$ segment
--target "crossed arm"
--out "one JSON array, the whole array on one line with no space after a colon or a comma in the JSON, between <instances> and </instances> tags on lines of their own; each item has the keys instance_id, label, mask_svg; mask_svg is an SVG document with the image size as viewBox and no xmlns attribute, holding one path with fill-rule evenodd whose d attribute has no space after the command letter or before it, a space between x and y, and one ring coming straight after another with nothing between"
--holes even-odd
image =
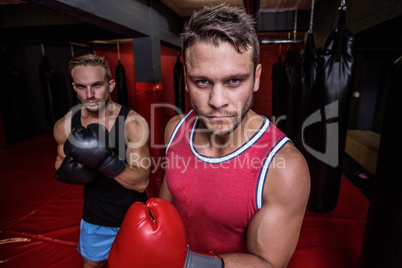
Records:
<instances>
[{"instance_id":1,"label":"crossed arm","mask_svg":"<svg viewBox=\"0 0 402 268\"><path fill-rule=\"evenodd\" d=\"M149 173L151 161L148 144L149 136L149 130L148 125L145 119L135 112L131 111L126 121L125 132L125 136L128 143L127 147L126 156L127 165L123 172L116 177L114 179L126 188L138 191L139 192L144 192L148 186L149 180Z\"/></svg>"},{"instance_id":2,"label":"crossed arm","mask_svg":"<svg viewBox=\"0 0 402 268\"><path fill-rule=\"evenodd\" d=\"M131 111L128 116L125 122L125 128L124 132L127 143L126 158L127 163L125 169L118 175L114 179L126 188L138 191L139 192L144 192L149 184L150 155L148 145L149 133L149 129L145 119L133 111ZM57 155L55 163L55 169L58 170L66 156L63 149L66 140L71 130L70 121L71 123L71 113L67 113L63 118L56 122L54 129L54 137L58 144L57 147Z\"/></svg>"}]
</instances>

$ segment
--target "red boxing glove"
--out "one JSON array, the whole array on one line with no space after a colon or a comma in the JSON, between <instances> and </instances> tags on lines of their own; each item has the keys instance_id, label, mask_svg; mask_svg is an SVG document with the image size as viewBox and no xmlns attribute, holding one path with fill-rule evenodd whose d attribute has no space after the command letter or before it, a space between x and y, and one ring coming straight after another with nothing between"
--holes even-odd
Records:
<instances>
[{"instance_id":1,"label":"red boxing glove","mask_svg":"<svg viewBox=\"0 0 402 268\"><path fill-rule=\"evenodd\" d=\"M133 204L129 209L111 248L108 259L108 264L110 268L124 268L129 267L154 268L158 267L171 268L196 267L223 267L223 261L219 258L200 254L192 252L188 249L184 225L176 209L169 201L159 198L151 198L145 204L138 202Z\"/></svg>"}]
</instances>

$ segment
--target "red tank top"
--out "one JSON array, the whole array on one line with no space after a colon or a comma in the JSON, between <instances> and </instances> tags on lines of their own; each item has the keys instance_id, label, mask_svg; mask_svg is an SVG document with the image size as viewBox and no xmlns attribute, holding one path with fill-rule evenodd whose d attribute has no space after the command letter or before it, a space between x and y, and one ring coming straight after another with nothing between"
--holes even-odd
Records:
<instances>
[{"instance_id":1,"label":"red tank top","mask_svg":"<svg viewBox=\"0 0 402 268\"><path fill-rule=\"evenodd\" d=\"M178 123L167 146L166 159L166 179L168 188L172 195L172 202L181 216L186 229L187 240L191 250L202 252L208 252L212 251L217 254L247 252L246 245L247 227L253 216L262 206L263 191L266 176L275 154L290 140L266 118L258 131L250 140L235 151L223 157L210 157L197 153L192 140L198 124L198 119L195 113L192 111Z\"/></svg>"}]
</instances>

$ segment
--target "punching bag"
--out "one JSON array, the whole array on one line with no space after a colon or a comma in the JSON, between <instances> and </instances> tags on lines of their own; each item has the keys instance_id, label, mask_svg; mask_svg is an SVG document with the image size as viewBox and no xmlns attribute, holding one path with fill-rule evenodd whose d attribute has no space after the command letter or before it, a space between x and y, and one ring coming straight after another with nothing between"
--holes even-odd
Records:
<instances>
[{"instance_id":1,"label":"punching bag","mask_svg":"<svg viewBox=\"0 0 402 268\"><path fill-rule=\"evenodd\" d=\"M300 86L301 66L300 55L297 49L296 43L293 43L289 56L285 64L285 78L284 89L286 97L285 97L284 101L286 108L285 116L286 114L285 126L283 131L292 141L295 137L297 131L294 127L294 116L297 111L295 103L301 101L298 99L296 99L301 89Z\"/></svg>"},{"instance_id":2,"label":"punching bag","mask_svg":"<svg viewBox=\"0 0 402 268\"><path fill-rule=\"evenodd\" d=\"M281 87L282 89L281 81L284 81L280 78L283 74L283 64L281 55L279 55L277 61L273 64L272 77L271 75L272 83L272 114L276 122L278 119L282 114L280 102L281 100Z\"/></svg>"},{"instance_id":3,"label":"punching bag","mask_svg":"<svg viewBox=\"0 0 402 268\"><path fill-rule=\"evenodd\" d=\"M57 79L55 71L53 67L49 62L47 56L43 54L41 62L39 66L39 74L41 87L45 105L45 109L48 126L52 127L58 118L62 117L61 116L60 112L58 112L60 105L58 105L59 95L57 84Z\"/></svg>"},{"instance_id":4,"label":"punching bag","mask_svg":"<svg viewBox=\"0 0 402 268\"><path fill-rule=\"evenodd\" d=\"M27 96L26 91L22 83L21 74L12 61L5 49L0 50L0 77L2 85L0 88L1 99L0 97L0 113L2 118L2 122L7 140L10 143L23 139L28 132L27 130L29 121L23 119L27 117L29 103L25 100L24 96Z\"/></svg>"},{"instance_id":5,"label":"punching bag","mask_svg":"<svg viewBox=\"0 0 402 268\"><path fill-rule=\"evenodd\" d=\"M118 64L116 66L116 71L115 69L116 75L116 85L117 89L118 103L126 106L128 105L127 94L127 90L126 75L124 66L122 65L120 60L118 60Z\"/></svg>"},{"instance_id":6,"label":"punching bag","mask_svg":"<svg viewBox=\"0 0 402 268\"><path fill-rule=\"evenodd\" d=\"M292 80L291 75L292 77L293 64L296 56L294 52L298 53L294 49L290 50L288 49L286 52L284 61L282 62L278 60L275 64L273 69L274 85L277 89L274 88L278 100L276 101L275 108L277 114L273 113L276 117L276 126L283 132L287 135L289 134L288 128L288 118L289 111L288 111L290 99L292 84L291 86ZM275 99L272 100L275 101Z\"/></svg>"},{"instance_id":7,"label":"punching bag","mask_svg":"<svg viewBox=\"0 0 402 268\"><path fill-rule=\"evenodd\" d=\"M306 149L308 153L306 157L309 166L311 178L311 190L308 204L308 208L313 211L322 213L331 211L336 206L339 192L342 172L342 156L344 151L350 104L352 93L352 75L354 64L354 35L347 31L345 25L345 11L342 7L338 12L334 27L330 34L325 41L323 49L323 54L320 60L317 72L317 76L313 94L312 114L307 118L302 127L307 135Z\"/></svg>"},{"instance_id":8,"label":"punching bag","mask_svg":"<svg viewBox=\"0 0 402 268\"><path fill-rule=\"evenodd\" d=\"M367 217L360 258L360 267L365 268L387 267L388 268L398 268L402 267L402 168L401 162L402 156L402 129L399 124L402 120L402 111L401 107L402 99L402 56L394 64L389 87L386 103L380 142L374 187Z\"/></svg>"},{"instance_id":9,"label":"punching bag","mask_svg":"<svg viewBox=\"0 0 402 268\"><path fill-rule=\"evenodd\" d=\"M273 98L273 102L275 101L275 106L276 114L274 111L273 114L275 117L276 125L280 130L284 131L286 122L287 110L288 105L287 104L289 96L289 90L287 86L287 77L285 67L287 63L290 59L290 50L288 49L285 54L284 61L281 60L281 57L279 57L277 62L274 65L273 74L274 86L273 90L275 90L275 96L277 97L276 101Z\"/></svg>"},{"instance_id":10,"label":"punching bag","mask_svg":"<svg viewBox=\"0 0 402 268\"><path fill-rule=\"evenodd\" d=\"M184 69L183 64L180 60L180 55L177 55L177 60L174 66L174 80L175 100L175 106L179 109L180 109L181 114L185 112L185 92L184 73Z\"/></svg>"},{"instance_id":11,"label":"punching bag","mask_svg":"<svg viewBox=\"0 0 402 268\"><path fill-rule=\"evenodd\" d=\"M301 54L300 75L300 82L298 90L295 93L293 97L293 110L292 123L293 127L292 136L293 134L292 140L297 149L305 155L305 150L303 145L302 136L302 126L304 121L311 113L312 102L313 96L313 87L315 83L316 79L317 68L318 62L318 58L315 47L314 36L312 32L309 32L306 39L303 50Z\"/></svg>"}]
</instances>

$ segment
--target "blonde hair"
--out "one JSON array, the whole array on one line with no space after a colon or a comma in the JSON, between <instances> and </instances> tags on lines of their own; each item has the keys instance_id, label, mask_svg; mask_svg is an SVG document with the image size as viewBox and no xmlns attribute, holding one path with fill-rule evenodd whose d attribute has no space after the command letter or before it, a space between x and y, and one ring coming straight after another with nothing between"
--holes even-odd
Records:
<instances>
[{"instance_id":1,"label":"blonde hair","mask_svg":"<svg viewBox=\"0 0 402 268\"><path fill-rule=\"evenodd\" d=\"M107 81L109 82L112 78L111 72L108 63L104 58L94 54L87 54L73 59L69 61L69 71L70 77L72 71L74 67L79 66L88 66L86 65L95 66L101 66L105 69L106 77Z\"/></svg>"}]
</instances>

